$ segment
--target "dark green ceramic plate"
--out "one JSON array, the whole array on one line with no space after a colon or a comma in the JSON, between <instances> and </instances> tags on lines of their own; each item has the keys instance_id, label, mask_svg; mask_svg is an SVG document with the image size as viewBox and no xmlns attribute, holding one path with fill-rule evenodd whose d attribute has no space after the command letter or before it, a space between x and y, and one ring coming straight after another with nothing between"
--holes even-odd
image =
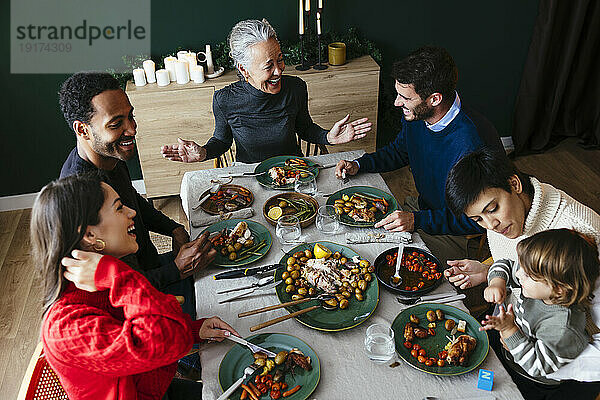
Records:
<instances>
[{"instance_id":1,"label":"dark green ceramic plate","mask_svg":"<svg viewBox=\"0 0 600 400\"><path fill-rule=\"evenodd\" d=\"M284 380L288 386L288 390L300 384L301 386L300 390L292 395L285 398L291 400L303 400L308 399L318 385L320 378L320 361L314 350L307 344L298 338L291 335L280 333L264 333L251 336L246 338L250 342L261 346L276 353L283 350L288 351L294 348L300 349L304 355L309 356L311 360L312 370L308 372L297 367L293 375L290 373L286 374ZM254 361L252 354L247 348L236 343L224 357L220 364L218 373L219 383L223 391L228 388L243 375L244 369ZM229 398L235 400L240 398L241 392L238 388ZM246 382L254 379L254 375L261 373L260 368L255 374L250 377ZM269 396L263 396L263 398L270 398Z\"/></svg>"},{"instance_id":2,"label":"dark green ceramic plate","mask_svg":"<svg viewBox=\"0 0 600 400\"><path fill-rule=\"evenodd\" d=\"M284 166L286 161L290 159L303 159L307 163L309 171L316 177L318 176L319 170L314 162L306 158L295 156L276 156L263 161L255 168L254 173L262 173L256 176L257 181L262 185L277 190L285 190L294 189L294 183L290 183L285 185L276 185L268 173L268 170L273 167L279 166L280 167Z\"/></svg>"},{"instance_id":3,"label":"dark green ceramic plate","mask_svg":"<svg viewBox=\"0 0 600 400\"><path fill-rule=\"evenodd\" d=\"M352 218L345 214L340 215L340 222L345 225L357 227L370 227L374 226L376 222L382 219L392 212L398 209L398 205L394 196L379 189L367 186L354 186L352 187L344 188L332 194L325 204L334 206L335 200L340 200L345 193L350 197L355 193L362 193L379 198L384 198L388 203L388 208L386 213L382 213L381 211L377 210L375 214L375 222L355 222Z\"/></svg>"},{"instance_id":4,"label":"dark green ceramic plate","mask_svg":"<svg viewBox=\"0 0 600 400\"><path fill-rule=\"evenodd\" d=\"M374 275L372 280L368 285L363 301L359 301L355 298L351 297L348 309L343 309L327 310L320 308L297 317L295 318L301 323L316 330L327 331L340 331L349 329L357 326L369 318L376 308L378 303L379 295L379 288L377 280ZM345 246L330 242L324 241L319 241L319 243L328 248L333 252L339 251L345 257L349 259L359 254ZM286 265L287 258L297 251L302 251L308 249L312 251L316 242L298 245L291 250L280 260L281 264ZM276 293L281 303L292 301L291 294L285 293L285 285L281 284L276 287ZM318 304L316 300L297 305L286 307L286 310L291 313ZM275 272L275 280L281 279L281 275L285 270L280 269Z\"/></svg>"},{"instance_id":5,"label":"dark green ceramic plate","mask_svg":"<svg viewBox=\"0 0 600 400\"><path fill-rule=\"evenodd\" d=\"M481 325L469 314L455 307L449 305L433 303L422 303L403 310L395 319L392 324L394 335L396 351L403 360L416 369L434 375L444 376L459 375L472 371L484 361L489 351L489 340L486 332L477 330ZM429 336L423 339L416 339L411 343L419 345L427 351L426 357L438 357L438 353L443 351L449 340L445 337L451 335L444 327L445 319L452 319L456 322L463 320L467 322L467 328L465 333L477 339L476 347L469 357L467 366L456 366L447 364L443 367L426 365L418 362L417 358L411 356L411 350L404 347L404 328L412 313L420 319L420 327L427 327L426 311L441 309L445 315L444 321L436 321L436 336ZM462 333L457 332L454 336L459 337Z\"/></svg>"},{"instance_id":6,"label":"dark green ceramic plate","mask_svg":"<svg viewBox=\"0 0 600 400\"><path fill-rule=\"evenodd\" d=\"M259 255L253 255L242 260L236 260L232 261L218 253L212 265L226 267L237 267L249 264L265 256L268 252L272 244L272 236L265 226L253 220L235 219L226 220L220 221L206 228L202 233L207 232L211 233L221 231L225 228L231 230L241 221L246 221L256 244L265 239L266 245L256 252L261 254Z\"/></svg>"}]
</instances>

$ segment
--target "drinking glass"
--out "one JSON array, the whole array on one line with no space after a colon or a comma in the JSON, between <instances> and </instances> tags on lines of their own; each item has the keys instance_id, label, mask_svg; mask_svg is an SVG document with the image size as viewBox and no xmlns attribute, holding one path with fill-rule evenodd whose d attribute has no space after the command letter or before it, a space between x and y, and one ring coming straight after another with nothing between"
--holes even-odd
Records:
<instances>
[{"instance_id":1,"label":"drinking glass","mask_svg":"<svg viewBox=\"0 0 600 400\"><path fill-rule=\"evenodd\" d=\"M317 187L315 175L309 172L305 172L308 174L306 177L301 177L299 174L294 183L294 187L296 192L303 193L308 195L313 196L317 193Z\"/></svg>"},{"instance_id":2,"label":"drinking glass","mask_svg":"<svg viewBox=\"0 0 600 400\"><path fill-rule=\"evenodd\" d=\"M301 235L301 229L299 220L296 216L292 215L285 215L280 217L277 221L276 231L276 235L279 239L282 244L287 244L291 243L296 242L300 239Z\"/></svg>"},{"instance_id":3,"label":"drinking glass","mask_svg":"<svg viewBox=\"0 0 600 400\"><path fill-rule=\"evenodd\" d=\"M316 223L317 229L321 232L325 234L334 234L339 228L339 217L335 211L335 207L331 205L324 205L319 207L316 218Z\"/></svg>"},{"instance_id":4,"label":"drinking glass","mask_svg":"<svg viewBox=\"0 0 600 400\"><path fill-rule=\"evenodd\" d=\"M388 324L378 324L380 323L371 325L367 328L365 340L365 350L370 360L376 363L384 363L390 360L394 357L395 350L394 337L394 332Z\"/></svg>"}]
</instances>

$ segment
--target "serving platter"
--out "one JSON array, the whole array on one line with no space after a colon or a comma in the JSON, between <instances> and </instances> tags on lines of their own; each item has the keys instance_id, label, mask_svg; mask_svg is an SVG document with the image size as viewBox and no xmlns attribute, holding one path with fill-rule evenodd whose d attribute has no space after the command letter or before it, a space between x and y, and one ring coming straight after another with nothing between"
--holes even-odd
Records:
<instances>
[{"instance_id":1,"label":"serving platter","mask_svg":"<svg viewBox=\"0 0 600 400\"><path fill-rule=\"evenodd\" d=\"M301 384L300 390L285 398L291 400L304 400L309 398L316 388L320 380L320 361L316 353L307 343L296 337L288 334L280 333L262 333L245 338L247 341L260 346L275 353L282 351L289 351L294 348L298 349L306 356L310 357L312 369L308 371L296 367L294 374L289 373L285 374L284 380L289 389ZM223 391L230 387L236 380L244 374L244 369L255 361L252 354L246 347L236 344L226 353L219 366L218 375L219 383ZM228 399L240 400L241 390L237 389ZM253 379L255 375L259 373L260 369L250 376L245 383ZM271 398L266 395L261 398Z\"/></svg>"},{"instance_id":2,"label":"serving platter","mask_svg":"<svg viewBox=\"0 0 600 400\"><path fill-rule=\"evenodd\" d=\"M223 212L224 213L235 211L245 208L250 207L254 200L254 195L250 190L242 186L233 184L225 184L220 186L219 191L213 196L218 197L219 193L223 192L228 199L232 199L232 203L236 204L238 207L232 210L226 209L221 209L220 205L224 203L224 201L218 198L213 199L212 196L203 202L200 206L201 209L211 215L217 215ZM237 194L238 198L243 198L244 204L239 204L236 202L236 198L232 198ZM209 188L199 197L202 198L209 194L210 190Z\"/></svg>"},{"instance_id":3,"label":"serving platter","mask_svg":"<svg viewBox=\"0 0 600 400\"><path fill-rule=\"evenodd\" d=\"M263 206L263 216L271 225L276 226L277 224L277 220L270 218L268 214L271 207L278 206L282 202L295 202L300 200L308 204L313 208L308 210L311 211L305 214L300 221L301 228L305 228L312 224L315 220L317 212L319 206L317 201L312 197L303 193L293 192L283 192L268 199ZM283 208L283 215L294 214L295 210L289 206ZM287 212L285 208L291 208L291 212Z\"/></svg>"},{"instance_id":4,"label":"serving platter","mask_svg":"<svg viewBox=\"0 0 600 400\"><path fill-rule=\"evenodd\" d=\"M254 242L258 243L265 240L265 245L253 254L246 258L233 261L219 253L218 252L212 265L223 267L237 267L250 264L265 256L268 252L272 244L272 236L266 227L258 222L252 220L238 219L229 219L220 221L206 228L202 233L207 232L211 235L225 229L230 232L239 222L244 221L247 223L253 237Z\"/></svg>"},{"instance_id":5,"label":"serving platter","mask_svg":"<svg viewBox=\"0 0 600 400\"><path fill-rule=\"evenodd\" d=\"M347 195L351 198L356 193L360 194L360 193L377 198L383 198L388 204L387 209L385 213L379 210L375 211L375 221L371 222L361 221L357 221L345 214L340 214L340 222L348 226L359 227L372 227L379 221L394 211L398 210L398 204L393 195L374 187L366 186L354 186L341 189L329 196L326 204L328 205L335 206L335 200L342 200L342 195Z\"/></svg>"},{"instance_id":6,"label":"serving platter","mask_svg":"<svg viewBox=\"0 0 600 400\"><path fill-rule=\"evenodd\" d=\"M316 178L319 173L319 169L316 163L307 158L295 156L276 156L267 159L258 164L255 169L256 179L260 184L266 187L277 190L288 190L294 188L294 183L289 183L282 185L276 184L270 176L268 172L272 167L284 167L287 160L298 159L302 160L307 163L307 168L302 168L311 173Z\"/></svg>"},{"instance_id":7,"label":"serving platter","mask_svg":"<svg viewBox=\"0 0 600 400\"><path fill-rule=\"evenodd\" d=\"M403 263L414 264L415 267L421 267L423 271L415 270L411 271L405 266L400 267L400 275L402 278L402 283L396 287L390 285L390 277L395 274L396 262L394 255L398 252L398 247L391 248L378 255L375 261L375 272L378 279L386 288L393 292L406 296L419 296L430 292L439 286L444 281L443 272L448 266L442 264L434 255L425 250L416 247L406 246L404 249L404 254ZM434 265L439 277L435 279L429 280L422 275L425 270L429 273L432 269L429 265ZM424 282L423 287L418 287L420 281ZM413 290L416 286L418 290ZM419 261L415 262L418 258Z\"/></svg>"},{"instance_id":8,"label":"serving platter","mask_svg":"<svg viewBox=\"0 0 600 400\"><path fill-rule=\"evenodd\" d=\"M401 359L414 368L429 374L441 376L448 376L465 374L477 368L485 359L489 350L489 339L486 331L479 331L480 324L467 312L450 305L434 303L423 303L406 308L397 315L392 324L396 350ZM450 336L450 332L445 329L444 323L445 319L453 319L457 324L460 319L467 322L465 333L475 338L477 343L465 366L447 364L441 367L437 365L427 366L411 355L411 349L405 348L404 327L410 320L411 313L420 319L419 326L426 328L428 323L426 316L427 311L443 310L445 316L444 321L436 321L435 336L430 335L422 339L415 339L412 344L417 344L426 350L427 357L438 357L438 353L443 351L449 341L446 336ZM458 332L454 335L457 337L464 333Z\"/></svg>"},{"instance_id":9,"label":"serving platter","mask_svg":"<svg viewBox=\"0 0 600 400\"><path fill-rule=\"evenodd\" d=\"M322 331L340 331L350 329L355 327L366 321L375 310L379 300L379 286L376 278L368 283L367 290L363 292L364 300L360 301L353 297L350 299L348 308L344 309L327 310L320 308L294 318L299 322L311 328ZM292 256L295 252L314 249L315 243L318 243L326 247L334 253L339 252L345 257L349 259L360 255L350 248L339 244L325 241L301 244L293 248L281 258L280 264L286 265L288 258ZM292 294L286 293L285 289L286 285L283 284L276 287L276 292L280 303L292 301ZM290 313L296 312L308 307L319 304L317 300L312 300L305 303L284 307ZM280 280L285 269L280 269L275 272L275 280Z\"/></svg>"}]
</instances>

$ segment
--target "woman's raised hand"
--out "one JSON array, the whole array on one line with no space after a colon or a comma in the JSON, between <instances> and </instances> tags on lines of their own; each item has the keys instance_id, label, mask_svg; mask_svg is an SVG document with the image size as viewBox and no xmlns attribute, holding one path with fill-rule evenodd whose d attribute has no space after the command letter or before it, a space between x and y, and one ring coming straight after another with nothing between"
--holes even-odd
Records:
<instances>
[{"instance_id":1,"label":"woman's raised hand","mask_svg":"<svg viewBox=\"0 0 600 400\"><path fill-rule=\"evenodd\" d=\"M206 158L206 151L204 148L193 141L178 138L178 144L170 145L165 145L161 147L162 156L172 161L176 161L188 163L204 161Z\"/></svg>"},{"instance_id":2,"label":"woman's raised hand","mask_svg":"<svg viewBox=\"0 0 600 400\"><path fill-rule=\"evenodd\" d=\"M327 139L332 145L345 143L365 137L367 132L371 130L372 122L367 122L369 118L362 118L349 123L348 122L349 118L349 114L335 123L330 131L327 135Z\"/></svg>"},{"instance_id":3,"label":"woman's raised hand","mask_svg":"<svg viewBox=\"0 0 600 400\"><path fill-rule=\"evenodd\" d=\"M90 252L79 250L73 250L71 254L73 258L65 257L61 260L62 264L65 268L64 277L68 280L74 283L77 288L90 292L94 292L98 290L96 287L94 278L97 267L100 260L103 255L95 252Z\"/></svg>"}]
</instances>

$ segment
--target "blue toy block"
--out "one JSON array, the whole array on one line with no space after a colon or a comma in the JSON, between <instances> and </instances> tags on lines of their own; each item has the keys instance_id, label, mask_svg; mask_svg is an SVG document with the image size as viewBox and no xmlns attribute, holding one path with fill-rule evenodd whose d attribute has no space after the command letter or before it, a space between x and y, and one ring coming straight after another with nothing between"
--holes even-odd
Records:
<instances>
[{"instance_id":1,"label":"blue toy block","mask_svg":"<svg viewBox=\"0 0 600 400\"><path fill-rule=\"evenodd\" d=\"M484 390L491 391L492 389L494 372L492 371L487 370L483 369L480 369L479 372L477 387Z\"/></svg>"}]
</instances>

